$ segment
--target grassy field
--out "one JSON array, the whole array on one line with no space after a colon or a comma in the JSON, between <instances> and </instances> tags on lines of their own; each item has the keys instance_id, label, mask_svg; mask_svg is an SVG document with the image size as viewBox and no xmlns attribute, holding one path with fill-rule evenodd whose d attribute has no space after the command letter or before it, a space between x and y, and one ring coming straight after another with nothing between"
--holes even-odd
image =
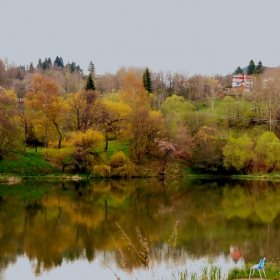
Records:
<instances>
[{"instance_id":1,"label":"grassy field","mask_svg":"<svg viewBox=\"0 0 280 280\"><path fill-rule=\"evenodd\" d=\"M37 175L44 175L51 174L56 175L61 173L59 168L59 164L56 164L51 157L51 155L47 162L44 158L45 150L44 148L38 148L37 153L34 148L27 148L25 153L15 153L6 158L0 162L0 173L4 173L36 176ZM104 145L103 145L96 149L96 152L100 154L104 158L107 160L117 151L122 151L128 156L130 155L129 146L129 142L121 142L114 140L109 142L108 151L103 154ZM64 148L60 151L66 153L72 153L71 149L67 148ZM49 148L47 153L52 154L52 151L57 152L57 149L53 148Z\"/></svg>"},{"instance_id":2,"label":"grassy field","mask_svg":"<svg viewBox=\"0 0 280 280\"><path fill-rule=\"evenodd\" d=\"M50 174L50 173L54 174L59 173L59 170L53 166L50 162L44 160L44 148L38 148L38 152L35 152L34 148L27 148L26 153L18 154L13 154L1 161L0 162L0 173L12 173L24 175L31 175Z\"/></svg>"}]
</instances>

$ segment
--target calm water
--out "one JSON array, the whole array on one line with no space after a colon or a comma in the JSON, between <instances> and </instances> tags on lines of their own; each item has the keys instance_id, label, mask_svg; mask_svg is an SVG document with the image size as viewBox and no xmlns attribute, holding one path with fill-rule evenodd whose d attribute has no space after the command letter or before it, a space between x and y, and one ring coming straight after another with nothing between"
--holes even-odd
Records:
<instances>
[{"instance_id":1,"label":"calm water","mask_svg":"<svg viewBox=\"0 0 280 280\"><path fill-rule=\"evenodd\" d=\"M222 267L223 274L230 268L249 262L256 263L264 256L271 262L279 257L280 247L280 183L260 181L227 181L223 180L171 181L162 182L150 179L133 180L120 180L81 182L60 182L26 181L16 184L0 186L0 279L10 280L17 279L52 279L56 280L67 279L117 279L116 274L122 279L171 279L171 274L187 269L189 273L198 272L209 263ZM143 260L147 255L138 255L135 251L140 252L141 246L138 240L139 234L150 243L150 261ZM124 238L124 234L130 239L136 250L128 246L129 240ZM176 234L173 227L179 221Z\"/></svg>"}]
</instances>

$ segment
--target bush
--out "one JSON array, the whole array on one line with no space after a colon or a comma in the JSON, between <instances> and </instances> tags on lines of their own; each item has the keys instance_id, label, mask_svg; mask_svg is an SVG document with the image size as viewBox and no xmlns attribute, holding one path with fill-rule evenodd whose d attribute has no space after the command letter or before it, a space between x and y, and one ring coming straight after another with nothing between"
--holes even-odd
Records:
<instances>
[{"instance_id":1,"label":"bush","mask_svg":"<svg viewBox=\"0 0 280 280\"><path fill-rule=\"evenodd\" d=\"M133 176L136 172L136 168L134 164L132 163L128 157L126 157L124 153L120 151L121 152L117 152L111 157L110 161L110 165L112 170L112 175L118 177L129 177Z\"/></svg>"},{"instance_id":2,"label":"bush","mask_svg":"<svg viewBox=\"0 0 280 280\"><path fill-rule=\"evenodd\" d=\"M98 165L94 166L93 170L93 174L92 172L91 177L95 177L92 175L95 174L102 177L107 177L111 175L111 168L110 166L105 164L100 164L102 165Z\"/></svg>"}]
</instances>

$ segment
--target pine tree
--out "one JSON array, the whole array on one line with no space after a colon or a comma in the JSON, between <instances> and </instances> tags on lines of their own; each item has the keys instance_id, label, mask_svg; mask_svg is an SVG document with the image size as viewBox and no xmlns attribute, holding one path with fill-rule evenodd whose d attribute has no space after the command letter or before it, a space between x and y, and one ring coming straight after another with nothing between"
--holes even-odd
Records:
<instances>
[{"instance_id":1,"label":"pine tree","mask_svg":"<svg viewBox=\"0 0 280 280\"><path fill-rule=\"evenodd\" d=\"M54 65L60 66L60 60L58 56L56 56L56 59L54 61Z\"/></svg>"},{"instance_id":2,"label":"pine tree","mask_svg":"<svg viewBox=\"0 0 280 280\"><path fill-rule=\"evenodd\" d=\"M255 65L253 60L251 60L247 69L247 73L248 75L252 75L255 71Z\"/></svg>"},{"instance_id":3,"label":"pine tree","mask_svg":"<svg viewBox=\"0 0 280 280\"><path fill-rule=\"evenodd\" d=\"M151 93L152 93L153 89L152 91L152 87L151 76L148 68L146 68L143 74L143 79L142 79L144 87L148 93L148 94Z\"/></svg>"},{"instance_id":4,"label":"pine tree","mask_svg":"<svg viewBox=\"0 0 280 280\"><path fill-rule=\"evenodd\" d=\"M60 66L63 67L64 67L64 63L62 57L60 57Z\"/></svg>"},{"instance_id":5,"label":"pine tree","mask_svg":"<svg viewBox=\"0 0 280 280\"><path fill-rule=\"evenodd\" d=\"M255 72L256 74L260 74L263 67L262 63L260 60L259 62L256 68L255 67Z\"/></svg>"},{"instance_id":6,"label":"pine tree","mask_svg":"<svg viewBox=\"0 0 280 280\"><path fill-rule=\"evenodd\" d=\"M47 67L52 66L52 63L51 58L48 58L47 63Z\"/></svg>"},{"instance_id":7,"label":"pine tree","mask_svg":"<svg viewBox=\"0 0 280 280\"><path fill-rule=\"evenodd\" d=\"M243 71L240 66L238 66L234 73L234 74L238 75L236 74L243 74Z\"/></svg>"},{"instance_id":8,"label":"pine tree","mask_svg":"<svg viewBox=\"0 0 280 280\"><path fill-rule=\"evenodd\" d=\"M31 61L29 68L29 72L32 73L33 73L35 69L34 68L33 64Z\"/></svg>"},{"instance_id":9,"label":"pine tree","mask_svg":"<svg viewBox=\"0 0 280 280\"><path fill-rule=\"evenodd\" d=\"M92 74L90 73L87 80L87 84L86 85L85 90L89 91L90 90L95 90L95 87L94 82L92 76Z\"/></svg>"},{"instance_id":10,"label":"pine tree","mask_svg":"<svg viewBox=\"0 0 280 280\"><path fill-rule=\"evenodd\" d=\"M37 69L41 69L42 67L42 60L40 59L38 60Z\"/></svg>"},{"instance_id":11,"label":"pine tree","mask_svg":"<svg viewBox=\"0 0 280 280\"><path fill-rule=\"evenodd\" d=\"M95 67L93 63L92 62L91 60L88 68L88 71L93 75L91 76L95 77Z\"/></svg>"},{"instance_id":12,"label":"pine tree","mask_svg":"<svg viewBox=\"0 0 280 280\"><path fill-rule=\"evenodd\" d=\"M56 58L54 62L54 65L57 65L59 67L64 67L63 60L61 57L56 56Z\"/></svg>"}]
</instances>

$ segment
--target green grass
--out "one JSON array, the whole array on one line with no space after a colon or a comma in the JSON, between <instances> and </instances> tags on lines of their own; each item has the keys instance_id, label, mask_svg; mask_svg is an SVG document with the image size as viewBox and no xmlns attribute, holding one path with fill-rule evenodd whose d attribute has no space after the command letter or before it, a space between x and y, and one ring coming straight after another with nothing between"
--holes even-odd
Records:
<instances>
[{"instance_id":1,"label":"green grass","mask_svg":"<svg viewBox=\"0 0 280 280\"><path fill-rule=\"evenodd\" d=\"M250 268L253 264L249 264L251 263L247 264L242 268L234 268L228 272L228 279L230 280L232 279L249 278ZM266 263L265 266L265 272L268 280L269 279L276 279L280 278L280 264L279 262L277 263ZM256 269L253 275L251 275L251 278L259 278L259 273ZM263 276L263 271L262 274Z\"/></svg>"},{"instance_id":2,"label":"green grass","mask_svg":"<svg viewBox=\"0 0 280 280\"><path fill-rule=\"evenodd\" d=\"M0 173L11 174L17 174L30 176L47 175L51 174L54 175L62 173L60 170L52 165L51 162L45 160L44 158L45 148L38 148L37 153L34 148L27 148L25 153L14 153L10 155L0 162ZM129 143L127 142L122 142L115 140L109 142L107 154L103 154L104 144L103 142L95 151L103 155L109 160L114 153L118 151L122 151L125 155L130 156ZM65 153L73 153L70 147L66 147L60 150ZM48 149L51 155L51 151L57 149L51 148ZM50 157L50 161L52 160Z\"/></svg>"},{"instance_id":3,"label":"green grass","mask_svg":"<svg viewBox=\"0 0 280 280\"><path fill-rule=\"evenodd\" d=\"M27 149L25 153L19 154L15 153L6 158L0 162L0 173L12 173L24 175L31 175L50 174L59 173L59 170L53 166L50 162L44 160L44 148L38 148L37 154L34 149Z\"/></svg>"},{"instance_id":4,"label":"green grass","mask_svg":"<svg viewBox=\"0 0 280 280\"><path fill-rule=\"evenodd\" d=\"M116 140L112 140L114 141L109 141L108 146L108 150L106 154L106 158L109 159L115 152L122 151L126 156L130 156L129 142L124 142ZM96 151L99 153L103 153L105 143L102 143L102 147L101 145Z\"/></svg>"}]
</instances>

